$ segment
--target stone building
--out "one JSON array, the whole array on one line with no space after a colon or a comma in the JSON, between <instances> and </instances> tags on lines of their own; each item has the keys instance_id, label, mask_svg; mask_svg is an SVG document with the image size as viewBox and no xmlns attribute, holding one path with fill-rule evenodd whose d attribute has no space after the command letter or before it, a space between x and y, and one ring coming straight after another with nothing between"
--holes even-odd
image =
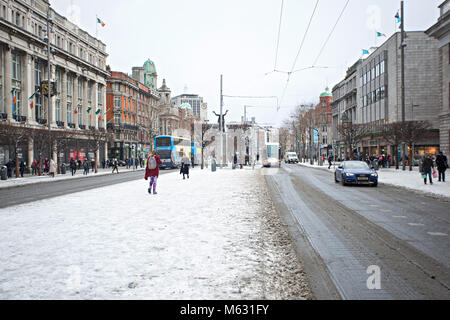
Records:
<instances>
[{"instance_id":1,"label":"stone building","mask_svg":"<svg viewBox=\"0 0 450 320\"><path fill-rule=\"evenodd\" d=\"M368 57L357 62L347 73L346 78L333 88L333 125L334 139L339 140L336 130L344 113L352 123L364 124L373 128L375 134L365 137L356 147L358 152L364 156L387 154L395 155L397 150L377 134L384 124L402 121L401 86L401 34L398 32L394 34L379 47L374 49ZM415 32L406 32L405 51L405 120L427 120L432 124L429 134L418 141L415 147L415 156L419 157L427 153L436 153L439 145L438 130L439 126L438 115L440 111L439 94L438 63L437 41L421 31Z\"/></svg>"},{"instance_id":2,"label":"stone building","mask_svg":"<svg viewBox=\"0 0 450 320\"><path fill-rule=\"evenodd\" d=\"M314 111L315 119L314 118L315 127L318 131L318 147L319 155L322 156L328 157L329 153L332 153L332 119L331 104L333 100L332 94L329 91L328 86L325 91L320 96L320 103L316 106Z\"/></svg>"},{"instance_id":3,"label":"stone building","mask_svg":"<svg viewBox=\"0 0 450 320\"><path fill-rule=\"evenodd\" d=\"M437 23L427 30L426 33L439 41L438 47L439 61L438 61L440 96L440 103L441 109L439 114L440 144L440 148L447 156L450 155L450 0L446 0L439 6L440 10L440 16Z\"/></svg>"},{"instance_id":4,"label":"stone building","mask_svg":"<svg viewBox=\"0 0 450 320\"><path fill-rule=\"evenodd\" d=\"M90 152L82 138L83 130L87 130L91 127L105 129L104 117L106 110L106 78L108 74L106 70L106 45L66 19L51 8L48 0L37 0L11 1L0 0L0 65L1 69L0 90L0 119L13 124L23 124L31 128L41 127L46 128L49 120L52 130L76 130L81 138L75 141L63 153L63 159L68 162L70 155L85 156ZM57 94L51 99L50 108L47 97L42 95L38 89L42 81L49 79L56 82ZM22 156L29 166L35 157L32 138L20 148ZM51 50L50 58L51 72L49 76L47 65L47 40L50 40ZM10 155L0 145L0 162L5 162ZM105 143L100 145L99 160L104 159L107 151ZM47 39L47 11L50 23L50 39ZM51 155L56 161L56 154Z\"/></svg>"},{"instance_id":5,"label":"stone building","mask_svg":"<svg viewBox=\"0 0 450 320\"><path fill-rule=\"evenodd\" d=\"M114 141L110 147L109 158L116 158L122 160L132 157L144 157L151 152L152 141L156 134L154 120L157 118L160 95L158 91L148 87L140 82L121 72L112 71L107 80L107 114L108 128L114 129Z\"/></svg>"},{"instance_id":6,"label":"stone building","mask_svg":"<svg viewBox=\"0 0 450 320\"><path fill-rule=\"evenodd\" d=\"M191 108L193 111L193 115L197 117L202 121L207 120L207 112L208 108L206 102L203 102L203 98L196 94L186 94L186 93L172 98L171 101L173 106L179 107L185 104L189 104Z\"/></svg>"}]
</instances>

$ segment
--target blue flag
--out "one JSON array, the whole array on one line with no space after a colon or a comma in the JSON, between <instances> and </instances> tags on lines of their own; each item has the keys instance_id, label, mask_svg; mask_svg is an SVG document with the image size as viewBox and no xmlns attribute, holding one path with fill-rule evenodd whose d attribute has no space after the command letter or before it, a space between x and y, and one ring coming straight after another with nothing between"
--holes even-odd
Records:
<instances>
[{"instance_id":1,"label":"blue flag","mask_svg":"<svg viewBox=\"0 0 450 320\"><path fill-rule=\"evenodd\" d=\"M362 49L363 55L365 54L369 54L369 51L365 49Z\"/></svg>"},{"instance_id":2,"label":"blue flag","mask_svg":"<svg viewBox=\"0 0 450 320\"><path fill-rule=\"evenodd\" d=\"M400 23L401 21L401 19L398 11L395 16L396 20L397 18L397 23Z\"/></svg>"}]
</instances>

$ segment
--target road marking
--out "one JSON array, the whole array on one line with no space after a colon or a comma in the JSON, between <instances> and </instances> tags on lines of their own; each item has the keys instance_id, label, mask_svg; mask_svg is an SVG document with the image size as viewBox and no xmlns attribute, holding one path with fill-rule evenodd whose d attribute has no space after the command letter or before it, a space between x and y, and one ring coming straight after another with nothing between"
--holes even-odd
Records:
<instances>
[{"instance_id":1,"label":"road marking","mask_svg":"<svg viewBox=\"0 0 450 320\"><path fill-rule=\"evenodd\" d=\"M424 224L418 223L408 223L408 225L415 226L424 226Z\"/></svg>"},{"instance_id":2,"label":"road marking","mask_svg":"<svg viewBox=\"0 0 450 320\"><path fill-rule=\"evenodd\" d=\"M370 206L373 207L378 207L378 205L371 204Z\"/></svg>"},{"instance_id":3,"label":"road marking","mask_svg":"<svg viewBox=\"0 0 450 320\"><path fill-rule=\"evenodd\" d=\"M408 217L404 216L394 216L396 215L392 216L395 218L400 218L405 219Z\"/></svg>"},{"instance_id":4,"label":"road marking","mask_svg":"<svg viewBox=\"0 0 450 320\"><path fill-rule=\"evenodd\" d=\"M448 234L439 232L426 232L429 234L433 236L448 236Z\"/></svg>"},{"instance_id":5,"label":"road marking","mask_svg":"<svg viewBox=\"0 0 450 320\"><path fill-rule=\"evenodd\" d=\"M392 210L386 209L380 209L380 211L385 212L392 212Z\"/></svg>"}]
</instances>

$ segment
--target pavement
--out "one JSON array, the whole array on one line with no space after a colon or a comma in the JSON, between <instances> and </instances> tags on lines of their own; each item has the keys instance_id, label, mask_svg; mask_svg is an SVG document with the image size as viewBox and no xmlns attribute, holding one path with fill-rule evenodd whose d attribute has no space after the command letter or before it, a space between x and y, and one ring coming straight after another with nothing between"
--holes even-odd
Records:
<instances>
[{"instance_id":1,"label":"pavement","mask_svg":"<svg viewBox=\"0 0 450 320\"><path fill-rule=\"evenodd\" d=\"M0 180L0 189L5 188L11 188L25 185L41 183L47 183L57 181L67 180L74 179L87 178L95 176L108 175L112 174L112 168L98 168L97 174L90 169L88 175L83 175L83 169L77 170L73 177L69 169L68 171L67 169L66 174L56 174L54 178L47 174L43 174L42 176L28 174L24 174L24 177L15 178L15 175L7 180ZM123 167L119 167L119 173L125 172L142 171L146 169L138 167L137 169Z\"/></svg>"},{"instance_id":2,"label":"pavement","mask_svg":"<svg viewBox=\"0 0 450 320\"><path fill-rule=\"evenodd\" d=\"M425 185L417 166L412 168L414 170L410 171L408 166L404 172L401 168L397 170L393 167L389 168L381 168L377 171L379 176L379 183L404 188L415 192L419 192L434 196L450 198L450 180L443 182L439 182L438 179L433 179L433 185L429 184ZM319 167L317 162L312 165L308 162L305 163L299 163L300 166L315 168L334 173L335 169L340 163L336 163L328 170L328 163ZM447 169L447 176L449 175L450 171Z\"/></svg>"},{"instance_id":3,"label":"pavement","mask_svg":"<svg viewBox=\"0 0 450 320\"><path fill-rule=\"evenodd\" d=\"M191 170L189 179L183 180L178 171L163 171L158 180L157 194L148 194L148 182L138 173L99 177L92 180L140 175L138 179L75 192L0 209L0 299L210 299L245 300L280 299L312 299L305 273L287 232L274 208L261 172L247 167L243 169ZM81 183L89 179L78 179L75 183Z\"/></svg>"},{"instance_id":4,"label":"pavement","mask_svg":"<svg viewBox=\"0 0 450 320\"><path fill-rule=\"evenodd\" d=\"M296 245L297 251L302 261L314 295L320 299L450 299L450 215L450 204L448 199L431 197L421 192L414 193L394 185L384 184L374 188L366 186L345 186L335 183L333 176L328 170L314 170L305 166L293 165L285 165L280 169L267 169L266 180L275 206L285 222ZM372 286L374 278L370 276L377 270L377 287Z\"/></svg>"}]
</instances>

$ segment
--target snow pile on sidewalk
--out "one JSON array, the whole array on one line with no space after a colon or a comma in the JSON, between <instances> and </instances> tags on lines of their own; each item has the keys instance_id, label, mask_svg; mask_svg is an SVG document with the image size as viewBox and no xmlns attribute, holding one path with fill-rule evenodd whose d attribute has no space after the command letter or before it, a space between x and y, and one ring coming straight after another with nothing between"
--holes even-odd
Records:
<instances>
[{"instance_id":1,"label":"snow pile on sidewalk","mask_svg":"<svg viewBox=\"0 0 450 320\"><path fill-rule=\"evenodd\" d=\"M431 186L427 178L427 185L425 185L420 173L419 172L418 167L413 167L413 171L410 171L408 166L404 172L401 168L397 170L391 167L392 168L382 168L377 171L379 176L379 182L382 183L407 188L416 191L422 192L434 195L442 196L450 198L450 181L445 182L439 182L438 179L433 178L433 183ZM328 164L323 166L318 166L316 162L313 166L309 163L300 163L300 165L325 170L334 173L335 169L332 165L328 170ZM446 170L447 177L450 171ZM339 165L336 162L336 167Z\"/></svg>"},{"instance_id":2,"label":"snow pile on sidewalk","mask_svg":"<svg viewBox=\"0 0 450 320\"><path fill-rule=\"evenodd\" d=\"M223 169L216 172L193 169L189 179L183 180L177 172L161 175L158 182L157 195L147 194L148 182L143 179L8 208L0 210L0 299L292 299L311 298L305 275L286 232L273 208L264 180L257 170L237 170Z\"/></svg>"},{"instance_id":3,"label":"snow pile on sidewalk","mask_svg":"<svg viewBox=\"0 0 450 320\"><path fill-rule=\"evenodd\" d=\"M112 168L104 169L99 168L97 173L93 172L90 168L88 175L83 175L83 169L78 169L73 177L69 168L65 174L56 174L54 178L47 174L43 174L42 176L34 175L28 175L24 177L15 178L8 178L8 180L0 180L0 189L4 188L8 188L17 186L33 184L40 183L47 183L60 180L76 179L102 175L112 174ZM131 169L133 168L128 169L119 167L119 172L123 172L142 171L146 168Z\"/></svg>"}]
</instances>

